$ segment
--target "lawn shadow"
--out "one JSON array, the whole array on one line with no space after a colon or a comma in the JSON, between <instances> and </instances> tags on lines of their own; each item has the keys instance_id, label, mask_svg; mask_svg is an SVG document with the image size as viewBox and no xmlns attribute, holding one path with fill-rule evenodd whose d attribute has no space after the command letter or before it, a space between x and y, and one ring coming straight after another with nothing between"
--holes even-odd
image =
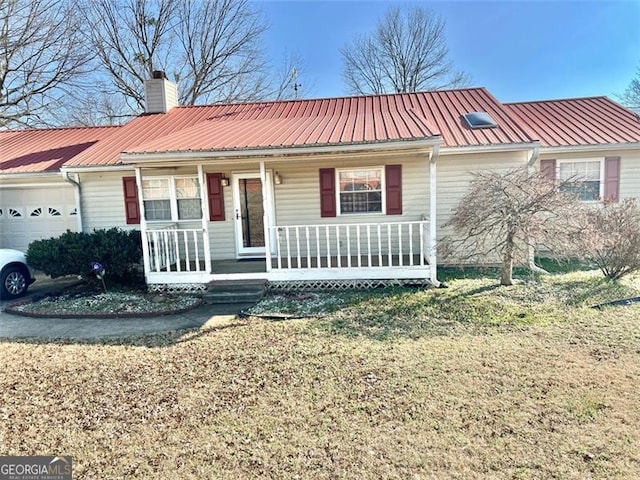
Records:
<instances>
[{"instance_id":1,"label":"lawn shadow","mask_svg":"<svg viewBox=\"0 0 640 480\"><path fill-rule=\"evenodd\" d=\"M228 323L210 326L190 327L162 332L104 336L97 338L52 338L18 337L14 338L0 337L0 343L13 343L37 345L56 345L60 346L73 345L98 346L119 346L142 347L153 349L158 348L166 348L190 342L206 336L214 335L218 332L230 329L246 326L250 321L238 319Z\"/></svg>"},{"instance_id":2,"label":"lawn shadow","mask_svg":"<svg viewBox=\"0 0 640 480\"><path fill-rule=\"evenodd\" d=\"M601 276L596 277L568 280L557 286L567 293L567 304L576 306L585 305L593 305L633 297L640 295L640 288L636 287L632 284L619 280L610 280Z\"/></svg>"},{"instance_id":3,"label":"lawn shadow","mask_svg":"<svg viewBox=\"0 0 640 480\"><path fill-rule=\"evenodd\" d=\"M323 331L332 335L339 335L355 338L366 338L382 342L406 339L418 339L424 337L458 336L467 333L480 333L487 330L490 325L472 321L474 308L471 302L460 301L462 297L468 297L473 294L490 291L500 286L491 285L451 295L442 290L430 289L393 288L386 291L384 295L365 295L359 300L325 318L313 322L310 328Z\"/></svg>"}]
</instances>

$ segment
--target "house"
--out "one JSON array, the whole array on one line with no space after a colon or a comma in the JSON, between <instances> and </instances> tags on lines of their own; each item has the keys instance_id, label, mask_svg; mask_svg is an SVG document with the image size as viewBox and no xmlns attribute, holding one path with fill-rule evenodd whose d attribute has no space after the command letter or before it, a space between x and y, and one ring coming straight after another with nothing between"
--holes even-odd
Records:
<instances>
[{"instance_id":1,"label":"house","mask_svg":"<svg viewBox=\"0 0 640 480\"><path fill-rule=\"evenodd\" d=\"M436 239L446 233L442 228L477 170L505 170L525 164L564 177L579 173L585 178L575 185L585 201L640 196L640 124L634 114L605 97L522 103L502 104L484 88L338 98L194 106L177 106L176 86L160 73L146 83L147 111L124 126L93 130L94 141L89 133L75 128L78 138L67 142L92 143L55 165L23 177L29 165L22 157L53 149L49 135L63 143L61 130L0 132L0 189L3 213L18 205L20 195L47 180L74 192L77 229L87 231L109 227L138 228L142 231L146 281L152 289L200 289L210 281L238 279L267 279L272 285L365 286L388 282L437 283ZM22 217L0 217L3 230L12 231L30 218L29 208L45 203L31 202ZM25 135L44 136L29 143L28 153L3 148ZM14 237L2 235L3 246Z\"/></svg>"},{"instance_id":2,"label":"house","mask_svg":"<svg viewBox=\"0 0 640 480\"><path fill-rule=\"evenodd\" d=\"M13 248L25 251L31 241L60 235L67 230L81 230L82 226L78 208L79 200L79 190L71 178L61 174L60 169L64 163L112 133L118 127L92 127L31 130L0 131L0 248Z\"/></svg>"}]
</instances>

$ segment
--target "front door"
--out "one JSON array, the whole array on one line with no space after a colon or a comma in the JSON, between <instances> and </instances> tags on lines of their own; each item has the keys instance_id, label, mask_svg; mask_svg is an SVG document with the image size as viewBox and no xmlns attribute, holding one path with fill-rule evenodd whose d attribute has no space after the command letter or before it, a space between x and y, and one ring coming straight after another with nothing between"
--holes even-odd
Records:
<instances>
[{"instance_id":1,"label":"front door","mask_svg":"<svg viewBox=\"0 0 640 480\"><path fill-rule=\"evenodd\" d=\"M263 189L259 173L238 173L233 175L234 211L236 244L238 257L265 257L264 219L263 198ZM271 183L271 174L267 171L267 204L272 206Z\"/></svg>"}]
</instances>

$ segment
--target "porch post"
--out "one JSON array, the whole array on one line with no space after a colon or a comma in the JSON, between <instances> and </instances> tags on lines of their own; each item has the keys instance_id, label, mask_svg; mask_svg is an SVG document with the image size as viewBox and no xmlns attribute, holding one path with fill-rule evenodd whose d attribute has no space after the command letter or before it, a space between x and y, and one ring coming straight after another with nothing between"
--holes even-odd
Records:
<instances>
[{"instance_id":1,"label":"porch post","mask_svg":"<svg viewBox=\"0 0 640 480\"><path fill-rule=\"evenodd\" d=\"M206 273L212 273L212 263L210 251L209 230L209 208L206 183L202 164L198 164L198 176L200 189L201 205L202 216L201 217L203 237L202 235L205 266Z\"/></svg>"},{"instance_id":2,"label":"porch post","mask_svg":"<svg viewBox=\"0 0 640 480\"><path fill-rule=\"evenodd\" d=\"M151 270L151 267L147 234L147 224L144 211L143 191L142 184L142 176L140 167L135 167L135 172L136 184L138 192L138 196L140 217L140 226L143 255L143 262L145 278L145 282L148 283L148 277Z\"/></svg>"},{"instance_id":3,"label":"porch post","mask_svg":"<svg viewBox=\"0 0 640 480\"><path fill-rule=\"evenodd\" d=\"M430 183L429 192L430 196L429 205L430 210L429 219L429 256L430 278L431 283L438 288L440 284L437 279L437 257L436 259L437 245L436 241L437 233L437 214L436 191L437 187L436 172L437 159L439 155L439 145L434 145L430 154L429 169L429 175Z\"/></svg>"},{"instance_id":4,"label":"porch post","mask_svg":"<svg viewBox=\"0 0 640 480\"><path fill-rule=\"evenodd\" d=\"M263 220L264 234L265 250L266 272L270 272L272 268L271 261L270 234L270 224L268 198L267 178L264 160L260 160L260 175L262 186L263 210Z\"/></svg>"}]
</instances>

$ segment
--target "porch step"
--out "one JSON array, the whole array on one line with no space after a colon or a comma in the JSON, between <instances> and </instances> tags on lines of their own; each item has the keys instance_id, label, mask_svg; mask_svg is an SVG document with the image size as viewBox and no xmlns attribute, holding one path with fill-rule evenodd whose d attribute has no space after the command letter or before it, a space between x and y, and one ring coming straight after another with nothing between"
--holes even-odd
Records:
<instances>
[{"instance_id":1,"label":"porch step","mask_svg":"<svg viewBox=\"0 0 640 480\"><path fill-rule=\"evenodd\" d=\"M203 296L204 302L210 304L237 303L254 303L259 301L264 295L266 291L266 280L243 280L241 281L216 281L209 284L206 291Z\"/></svg>"}]
</instances>

